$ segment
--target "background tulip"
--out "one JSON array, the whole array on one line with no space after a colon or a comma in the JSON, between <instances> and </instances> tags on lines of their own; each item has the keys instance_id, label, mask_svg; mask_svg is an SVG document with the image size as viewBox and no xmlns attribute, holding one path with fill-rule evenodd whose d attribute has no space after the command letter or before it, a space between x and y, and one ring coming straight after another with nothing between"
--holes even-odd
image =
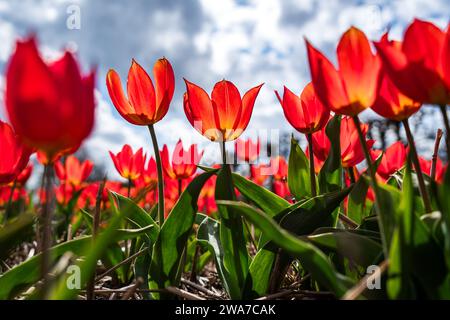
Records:
<instances>
[{"instance_id":1,"label":"background tulip","mask_svg":"<svg viewBox=\"0 0 450 320\"><path fill-rule=\"evenodd\" d=\"M81 76L77 62L71 52L65 52L62 58L50 64L45 63L38 52L34 38L21 42L17 42L16 49L9 62L6 74L6 86L5 97L6 107L10 121L16 132L28 145L42 151L51 157L55 154L64 150L78 148L82 142L91 132L94 122L94 111L95 107L94 96L94 71L87 76Z\"/></svg>"},{"instance_id":2,"label":"background tulip","mask_svg":"<svg viewBox=\"0 0 450 320\"><path fill-rule=\"evenodd\" d=\"M388 180L394 173L403 168L406 162L407 154L408 149L405 146L401 141L398 141L389 146L384 152L381 160L378 166L377 173L384 181ZM381 153L381 151L377 150L372 150L372 154L373 160L376 160Z\"/></svg>"},{"instance_id":3,"label":"background tulip","mask_svg":"<svg viewBox=\"0 0 450 320\"><path fill-rule=\"evenodd\" d=\"M339 69L337 70L327 58L307 41L306 42L312 81L317 95L324 105L328 107L333 111L338 114L354 116L372 105L376 97L378 76L380 68L380 60L372 53L368 39L362 31L354 27L352 27L342 35L337 48L337 54Z\"/></svg>"},{"instance_id":4,"label":"background tulip","mask_svg":"<svg viewBox=\"0 0 450 320\"><path fill-rule=\"evenodd\" d=\"M114 164L116 169L123 178L127 179L132 181L136 179L141 175L145 161L145 157L143 154L143 150L141 147L135 154L131 148L127 143L118 154L113 154L111 151L109 152Z\"/></svg>"},{"instance_id":5,"label":"background tulip","mask_svg":"<svg viewBox=\"0 0 450 320\"><path fill-rule=\"evenodd\" d=\"M284 89L283 99L279 95L277 91L276 94L279 101L282 106L284 114L289 123L298 131L304 134L309 134L317 131L323 128L328 121L330 113L329 109L325 107L317 97L312 83L308 83L305 87L300 96L300 97L297 96L285 86Z\"/></svg>"},{"instance_id":6,"label":"background tulip","mask_svg":"<svg viewBox=\"0 0 450 320\"><path fill-rule=\"evenodd\" d=\"M240 136L246 128L250 120L256 98L262 86L262 84L249 90L241 99L240 93L234 84L229 81L224 80L215 84L210 98L206 92L198 86L186 80L185 80L187 91L184 96L184 110L187 117L192 126L200 133L212 141L230 141L234 140Z\"/></svg>"},{"instance_id":7,"label":"background tulip","mask_svg":"<svg viewBox=\"0 0 450 320\"><path fill-rule=\"evenodd\" d=\"M58 161L55 165L55 171L58 178L65 183L75 187L80 187L81 183L85 181L91 173L93 168L93 164L89 159L81 163L75 156L71 155L66 158L64 164Z\"/></svg>"},{"instance_id":8,"label":"background tulip","mask_svg":"<svg viewBox=\"0 0 450 320\"><path fill-rule=\"evenodd\" d=\"M14 132L10 125L1 121L0 122L0 184L6 184L15 180L22 170L24 170L29 160L32 151L29 147L24 146L20 139Z\"/></svg>"},{"instance_id":9,"label":"background tulip","mask_svg":"<svg viewBox=\"0 0 450 320\"><path fill-rule=\"evenodd\" d=\"M172 179L178 180L190 178L195 173L197 169L197 165L200 161L203 154L203 152L198 152L196 143L192 145L186 150L184 149L181 140L179 140L173 152L171 162L169 158L169 153L167 145L164 145L161 155L162 162L164 171L167 176Z\"/></svg>"},{"instance_id":10,"label":"background tulip","mask_svg":"<svg viewBox=\"0 0 450 320\"><path fill-rule=\"evenodd\" d=\"M256 143L251 140L253 139L248 138L250 139L244 140L240 139L236 140L235 147L235 152L239 160L251 163L255 162L258 158L260 151L260 142L258 138L256 142Z\"/></svg>"},{"instance_id":11,"label":"background tulip","mask_svg":"<svg viewBox=\"0 0 450 320\"><path fill-rule=\"evenodd\" d=\"M110 97L114 105L123 118L129 122L136 125L151 125L161 120L167 113L173 96L175 85L174 73L170 63L166 58L158 59L153 68L153 72L155 80L155 87L151 79L145 70L133 59L128 74L127 89L128 99L124 94L120 78L116 71L109 70L106 81L107 86Z\"/></svg>"}]
</instances>

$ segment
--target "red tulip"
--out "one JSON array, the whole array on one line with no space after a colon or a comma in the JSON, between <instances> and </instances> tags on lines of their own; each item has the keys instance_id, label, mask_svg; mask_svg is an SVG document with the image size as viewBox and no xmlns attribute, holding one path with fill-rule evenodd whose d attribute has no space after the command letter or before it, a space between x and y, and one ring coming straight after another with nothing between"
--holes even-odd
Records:
<instances>
[{"instance_id":1,"label":"red tulip","mask_svg":"<svg viewBox=\"0 0 450 320\"><path fill-rule=\"evenodd\" d=\"M87 160L82 163L74 156L72 155L67 157L65 161L64 165L60 162L55 163L55 168L56 174L60 180L75 187L80 186L88 177L91 173L93 169L93 163L89 160Z\"/></svg>"},{"instance_id":2,"label":"red tulip","mask_svg":"<svg viewBox=\"0 0 450 320\"><path fill-rule=\"evenodd\" d=\"M288 185L286 181L282 181L276 180L273 182L272 188L273 186L273 192L279 196L287 200L291 200L291 194Z\"/></svg>"},{"instance_id":3,"label":"red tulip","mask_svg":"<svg viewBox=\"0 0 450 320\"><path fill-rule=\"evenodd\" d=\"M352 26L341 38L337 50L337 58L339 66L338 71L333 65L325 56L306 41L312 80L317 95L324 105L328 107L333 111L338 114L354 116L372 105L376 98L378 77L380 66L380 60L372 53L368 39L363 32Z\"/></svg>"},{"instance_id":4,"label":"red tulip","mask_svg":"<svg viewBox=\"0 0 450 320\"><path fill-rule=\"evenodd\" d=\"M24 186L30 177L32 173L33 169L33 164L31 163L29 163L19 174L16 179L16 183L21 186Z\"/></svg>"},{"instance_id":5,"label":"red tulip","mask_svg":"<svg viewBox=\"0 0 450 320\"><path fill-rule=\"evenodd\" d=\"M238 90L234 84L229 81L223 80L215 85L210 98L206 92L198 86L186 80L187 91L184 96L184 108L186 116L193 127L200 133L212 141L231 141L237 139L243 132L249 123L255 101L262 84L249 90L242 99Z\"/></svg>"},{"instance_id":6,"label":"red tulip","mask_svg":"<svg viewBox=\"0 0 450 320\"><path fill-rule=\"evenodd\" d=\"M142 180L142 184L146 186L157 182L157 173L156 162L154 158L155 157L150 157L146 167L144 165L144 168L141 175L138 180Z\"/></svg>"},{"instance_id":7,"label":"red tulip","mask_svg":"<svg viewBox=\"0 0 450 320\"><path fill-rule=\"evenodd\" d=\"M155 63L153 70L156 86L155 88L150 77L144 69L133 59L128 75L127 88L128 99L124 94L120 78L116 71L109 70L106 81L109 94L114 105L121 116L129 122L136 125L151 125L161 120L167 113L174 93L175 83L174 73L170 63L167 59L162 58Z\"/></svg>"},{"instance_id":8,"label":"red tulip","mask_svg":"<svg viewBox=\"0 0 450 320\"><path fill-rule=\"evenodd\" d=\"M181 140L179 140L173 152L171 164L169 158L169 152L167 146L165 144L161 153L161 158L163 166L164 173L169 177L176 180L181 179L186 179L190 177L195 173L197 169L197 165L200 161L203 154L203 152L199 153L196 144L191 145L188 150L184 150Z\"/></svg>"},{"instance_id":9,"label":"red tulip","mask_svg":"<svg viewBox=\"0 0 450 320\"><path fill-rule=\"evenodd\" d=\"M212 213L217 211L217 206L215 200L215 188L216 184L217 176L212 176L212 177L208 179L201 191L199 196L198 203L199 212L202 212L209 215Z\"/></svg>"},{"instance_id":10,"label":"red tulip","mask_svg":"<svg viewBox=\"0 0 450 320\"><path fill-rule=\"evenodd\" d=\"M127 144L125 144L120 152L114 155L111 151L109 152L114 164L116 169L122 177L129 180L133 180L137 179L141 175L144 165L146 156L143 154L143 150L141 147L134 155L132 148Z\"/></svg>"},{"instance_id":11,"label":"red tulip","mask_svg":"<svg viewBox=\"0 0 450 320\"><path fill-rule=\"evenodd\" d=\"M385 181L389 179L391 175L400 170L404 166L406 161L407 153L408 148L404 146L402 142L398 141L387 148L384 153L380 163L377 170L378 175ZM382 152L377 150L372 150L372 157L375 161Z\"/></svg>"},{"instance_id":12,"label":"red tulip","mask_svg":"<svg viewBox=\"0 0 450 320\"><path fill-rule=\"evenodd\" d=\"M260 143L259 138L255 144L250 138L246 140L237 139L235 145L235 152L237 156L237 158L243 161L251 163L255 162L257 160L260 153Z\"/></svg>"},{"instance_id":13,"label":"red tulip","mask_svg":"<svg viewBox=\"0 0 450 320\"><path fill-rule=\"evenodd\" d=\"M94 97L95 73L91 72L88 76L82 77L77 62L71 52L66 52L62 58L50 64L46 64L41 57L36 46L35 40L32 38L23 42L17 42L16 50L9 63L6 74L6 88L5 101L9 118L17 134L30 146L42 151L51 157L55 154L64 150L78 148L82 142L90 133L93 127L95 106Z\"/></svg>"},{"instance_id":14,"label":"red tulip","mask_svg":"<svg viewBox=\"0 0 450 320\"><path fill-rule=\"evenodd\" d=\"M286 87L284 87L284 92L282 100L277 91L275 92L282 107L286 118L291 125L298 131L304 134L309 134L317 131L323 128L326 124L329 118L330 113L329 109L324 106L317 97L312 83L308 83L299 97L296 95Z\"/></svg>"},{"instance_id":15,"label":"red tulip","mask_svg":"<svg viewBox=\"0 0 450 320\"><path fill-rule=\"evenodd\" d=\"M344 117L341 119L340 134L340 145L342 166L346 168L355 166L364 160L364 153L361 145L359 141L358 134L353 120L349 117ZM314 147L313 151L319 162L324 162L328 156L331 145L329 140L325 132L325 127L321 130L313 134L312 138ZM364 136L366 136L368 129L368 124L362 124L361 128ZM369 149L373 146L375 140L367 140L366 142Z\"/></svg>"},{"instance_id":16,"label":"red tulip","mask_svg":"<svg viewBox=\"0 0 450 320\"><path fill-rule=\"evenodd\" d=\"M15 180L22 170L24 170L29 160L32 150L29 148L23 145L20 138L16 135L11 127L6 123L0 121L0 184L6 184Z\"/></svg>"},{"instance_id":17,"label":"red tulip","mask_svg":"<svg viewBox=\"0 0 450 320\"><path fill-rule=\"evenodd\" d=\"M442 183L444 180L446 171L448 167L448 164L444 165L441 159L437 157L436 165L436 169L435 178L437 182ZM430 176L431 176L432 160L427 160L422 157L419 157L420 166L423 172L424 173Z\"/></svg>"},{"instance_id":18,"label":"red tulip","mask_svg":"<svg viewBox=\"0 0 450 320\"><path fill-rule=\"evenodd\" d=\"M250 177L253 182L261 186L263 186L265 182L269 176L267 174L263 174L263 172L269 172L269 166L262 164L260 165L252 165L250 168Z\"/></svg>"},{"instance_id":19,"label":"red tulip","mask_svg":"<svg viewBox=\"0 0 450 320\"><path fill-rule=\"evenodd\" d=\"M274 180L284 181L287 179L288 169L288 165L284 157L280 156L271 159L270 162L270 167L272 171L273 169L273 176Z\"/></svg>"},{"instance_id":20,"label":"red tulip","mask_svg":"<svg viewBox=\"0 0 450 320\"><path fill-rule=\"evenodd\" d=\"M421 104L412 100L400 92L385 72L382 72L381 76L381 82L377 98L372 107L373 110L380 115L388 119L396 121L402 121L408 118L419 110L421 106Z\"/></svg>"},{"instance_id":21,"label":"red tulip","mask_svg":"<svg viewBox=\"0 0 450 320\"><path fill-rule=\"evenodd\" d=\"M423 103L428 103L444 105L450 103L450 28L448 27L446 33L431 23L415 19L405 32L403 42L393 41L389 41L386 33L379 42L375 43L376 48L391 79L401 92L416 101Z\"/></svg>"}]
</instances>

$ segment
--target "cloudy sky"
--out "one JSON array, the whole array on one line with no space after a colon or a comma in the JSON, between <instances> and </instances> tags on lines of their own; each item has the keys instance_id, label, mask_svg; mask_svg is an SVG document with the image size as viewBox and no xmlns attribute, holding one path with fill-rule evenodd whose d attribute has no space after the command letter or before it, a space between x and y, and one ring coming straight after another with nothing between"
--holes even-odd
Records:
<instances>
[{"instance_id":1,"label":"cloudy sky","mask_svg":"<svg viewBox=\"0 0 450 320\"><path fill-rule=\"evenodd\" d=\"M281 90L283 85L298 93L309 80L309 73L303 36L307 38L334 60L334 50L341 34L352 25L359 27L372 39L377 39L389 28L393 38L399 38L407 24L415 17L429 20L444 28L450 17L450 2L446 0L341 1L297 0L219 0L121 0L0 0L0 67L3 71L16 39L34 31L38 36L42 50L48 58L56 58L64 47L76 51L86 71L93 65L98 67L97 122L94 132L84 146L94 159L111 165L107 150L118 151L124 143L151 150L146 128L133 126L121 119L111 103L106 90L105 77L108 68L115 68L125 79L132 57L150 71L155 59L165 56L172 62L176 77L176 91L169 114L155 127L161 142L172 146L180 136L187 142L207 143L204 139L191 128L183 113L181 99L184 88L183 77L200 85L210 92L215 82L225 78L234 82L242 93L261 82L266 83L256 102L254 112L247 135L255 135L257 130L264 128L290 130L273 93L275 89ZM76 11L80 11L80 29L68 28L67 23ZM0 117L5 117L1 110Z\"/></svg>"}]
</instances>

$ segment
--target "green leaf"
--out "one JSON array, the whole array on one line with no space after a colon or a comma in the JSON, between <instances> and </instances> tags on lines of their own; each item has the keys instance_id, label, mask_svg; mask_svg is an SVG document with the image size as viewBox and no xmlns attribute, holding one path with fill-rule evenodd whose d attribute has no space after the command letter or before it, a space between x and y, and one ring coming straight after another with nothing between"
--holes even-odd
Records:
<instances>
[{"instance_id":1,"label":"green leaf","mask_svg":"<svg viewBox=\"0 0 450 320\"><path fill-rule=\"evenodd\" d=\"M348 210L347 208L348 217L354 221L359 224L362 222L364 218L370 214L370 209L373 207L369 205L369 201L367 201L367 195L369 188L369 184L367 180L360 178L354 185L353 189L349 195L348 202Z\"/></svg>"},{"instance_id":2,"label":"green leaf","mask_svg":"<svg viewBox=\"0 0 450 320\"><path fill-rule=\"evenodd\" d=\"M309 162L306 156L303 151L299 145L297 140L293 136L291 139L291 149L289 157L288 166L288 185L289 189L296 199L301 199L307 197L311 197L311 186L309 174Z\"/></svg>"},{"instance_id":3,"label":"green leaf","mask_svg":"<svg viewBox=\"0 0 450 320\"><path fill-rule=\"evenodd\" d=\"M233 172L232 176L234 185L239 191L239 192L269 215L274 216L279 213L283 210L288 208L292 205L289 202L261 186L260 186L240 175Z\"/></svg>"},{"instance_id":4,"label":"green leaf","mask_svg":"<svg viewBox=\"0 0 450 320\"><path fill-rule=\"evenodd\" d=\"M335 115L329 122L326 128L326 133L330 141L331 147L329 154L325 162L320 171L318 179L319 179L319 188L322 193L335 191L341 189L342 183L342 168L341 161L340 138L340 126L341 118L339 115Z\"/></svg>"},{"instance_id":5,"label":"green leaf","mask_svg":"<svg viewBox=\"0 0 450 320\"><path fill-rule=\"evenodd\" d=\"M232 278L224 265L224 261L222 245L220 239L220 224L217 220L207 217L202 223L199 227L197 237L199 243L210 250L214 254L215 264L225 290L229 294L233 293L233 295L239 296L241 290L238 285L237 281L227 281Z\"/></svg>"},{"instance_id":6,"label":"green leaf","mask_svg":"<svg viewBox=\"0 0 450 320\"><path fill-rule=\"evenodd\" d=\"M10 250L16 245L23 241L33 234L33 227L34 216L30 214L23 214L18 217L13 219L9 219L7 223L2 227L0 227L0 260L6 258Z\"/></svg>"},{"instance_id":7,"label":"green leaf","mask_svg":"<svg viewBox=\"0 0 450 320\"><path fill-rule=\"evenodd\" d=\"M150 277L149 286L151 289L162 288L169 286L178 286L180 279L180 275L179 270L183 270L183 253L197 213L197 203L200 192L206 182L216 171L210 171L202 174L194 178L182 194L163 225L153 249L152 260L150 266ZM167 298L168 296L157 293L153 293L153 298Z\"/></svg>"},{"instance_id":8,"label":"green leaf","mask_svg":"<svg viewBox=\"0 0 450 320\"><path fill-rule=\"evenodd\" d=\"M2 275L0 277L0 300L11 299L21 292L37 282L40 278L41 254L37 254L24 262L16 266ZM86 247L92 244L92 236L85 236L55 246L50 249L50 255L55 259L57 259L67 252L71 252L75 255L80 256L85 252Z\"/></svg>"},{"instance_id":9,"label":"green leaf","mask_svg":"<svg viewBox=\"0 0 450 320\"><path fill-rule=\"evenodd\" d=\"M102 258L110 246L119 241L137 237L144 233L148 232L149 228L153 228L155 226L149 226L136 232L119 230L118 229L126 216L130 211L124 210L119 210L111 200L111 204L113 215L109 222L108 226L96 238L96 239L84 248L83 254L84 258L78 265L81 271L80 278L81 286L84 286L91 277L95 270L97 265L97 261ZM78 289L72 289L67 286L67 276L60 279L56 286L55 290L50 294L50 299L61 300L65 300L74 299L78 293ZM111 192L108 196L112 197Z\"/></svg>"},{"instance_id":10,"label":"green leaf","mask_svg":"<svg viewBox=\"0 0 450 320\"><path fill-rule=\"evenodd\" d=\"M328 250L336 253L348 259L352 262L364 267L378 263L383 254L382 251L382 247L380 243L373 240L352 230L335 229L333 230L326 230L326 232L319 230L312 235L307 237L309 241L323 250Z\"/></svg>"},{"instance_id":11,"label":"green leaf","mask_svg":"<svg viewBox=\"0 0 450 320\"><path fill-rule=\"evenodd\" d=\"M245 217L262 230L270 239L274 243L294 257L299 259L303 267L309 272L316 281L336 294L337 297L340 297L346 292L348 283L343 282L343 276L337 273L333 266L325 255L321 251L311 244L297 238L293 235L279 226L268 216L258 209L254 208L247 204L241 202L229 201L220 201L220 204L234 208L235 212Z\"/></svg>"},{"instance_id":12,"label":"green leaf","mask_svg":"<svg viewBox=\"0 0 450 320\"><path fill-rule=\"evenodd\" d=\"M238 215L234 214L234 208L218 204L218 208L220 216L219 233L223 259L223 266L226 271L223 275L228 277L221 280L227 283L229 288L234 289L228 293L232 299L240 299L242 294L241 290L244 286L246 277L248 272L249 263L249 259L242 218ZM217 177L215 194L216 202L222 200L235 200L234 186L233 185L230 166L226 165L219 172ZM237 287L239 291L234 290Z\"/></svg>"}]
</instances>

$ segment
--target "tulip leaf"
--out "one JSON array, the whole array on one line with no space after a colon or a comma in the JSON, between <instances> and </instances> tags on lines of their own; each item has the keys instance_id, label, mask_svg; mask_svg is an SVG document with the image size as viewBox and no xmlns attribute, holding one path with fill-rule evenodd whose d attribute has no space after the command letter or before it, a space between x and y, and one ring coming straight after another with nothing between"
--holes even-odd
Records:
<instances>
[{"instance_id":1,"label":"tulip leaf","mask_svg":"<svg viewBox=\"0 0 450 320\"><path fill-rule=\"evenodd\" d=\"M228 278L222 280L229 284L229 288L233 290L228 292L232 299L241 299L241 291L244 286L249 264L249 256L247 250L247 244L244 231L242 218L233 212L234 208L217 204L220 216L219 233L223 259L223 266L226 271L222 274ZM227 200L235 200L235 195L230 166L225 165L219 172L217 177L215 195L216 201Z\"/></svg>"},{"instance_id":2,"label":"tulip leaf","mask_svg":"<svg viewBox=\"0 0 450 320\"><path fill-rule=\"evenodd\" d=\"M343 280L343 275L339 274L328 259L318 248L311 244L296 237L292 234L279 226L269 217L260 210L242 202L230 201L219 201L220 204L226 206L234 208L234 212L243 216L248 219L267 235L269 236L270 240L295 258L298 258L304 268L311 273L313 279L336 294L337 298L341 296L346 292L349 283Z\"/></svg>"},{"instance_id":3,"label":"tulip leaf","mask_svg":"<svg viewBox=\"0 0 450 320\"><path fill-rule=\"evenodd\" d=\"M326 129L326 134L330 141L331 148L330 149L329 154L322 167L320 171L318 179L319 181L319 188L321 193L331 192L333 191L340 190L342 185L342 168L341 161L340 138L340 126L341 118L339 115L335 115L328 123Z\"/></svg>"},{"instance_id":4,"label":"tulip leaf","mask_svg":"<svg viewBox=\"0 0 450 320\"><path fill-rule=\"evenodd\" d=\"M306 237L306 239L324 251L329 251L334 252L350 260L350 262L355 263L365 268L370 265L378 264L383 254L381 245L379 242L375 241L368 237L360 234L351 230L336 229L332 230L327 228L323 230L318 230L312 235Z\"/></svg>"},{"instance_id":5,"label":"tulip leaf","mask_svg":"<svg viewBox=\"0 0 450 320\"><path fill-rule=\"evenodd\" d=\"M291 205L289 202L263 187L258 185L242 176L233 172L232 176L234 185L239 191L239 192L269 215L270 216L274 216L279 213L283 210L287 209Z\"/></svg>"},{"instance_id":6,"label":"tulip leaf","mask_svg":"<svg viewBox=\"0 0 450 320\"><path fill-rule=\"evenodd\" d=\"M299 145L297 140L292 137L291 140L291 149L289 157L288 168L288 185L290 192L294 195L295 199L299 200L306 197L311 197L311 186L309 170L309 162L305 154Z\"/></svg>"},{"instance_id":7,"label":"tulip leaf","mask_svg":"<svg viewBox=\"0 0 450 320\"><path fill-rule=\"evenodd\" d=\"M16 245L23 241L31 235L33 234L33 228L34 216L30 214L23 214L18 217L13 219L9 219L7 223L4 226L0 227L0 259L4 259L8 254L9 251Z\"/></svg>"},{"instance_id":8,"label":"tulip leaf","mask_svg":"<svg viewBox=\"0 0 450 320\"><path fill-rule=\"evenodd\" d=\"M195 221L197 210L197 203L200 192L206 182L217 171L213 171L200 174L192 180L192 181L183 192L160 230L159 234L153 249L152 258L150 266L150 273L149 287L152 289L159 289L171 286L178 286L181 277L180 270L184 270L184 261L183 256L186 249L187 241ZM154 292L153 297L157 299L164 298L169 298L170 296Z\"/></svg>"},{"instance_id":9,"label":"tulip leaf","mask_svg":"<svg viewBox=\"0 0 450 320\"><path fill-rule=\"evenodd\" d=\"M348 201L347 212L348 217L357 223L360 224L365 217L369 215L372 207L367 199L367 195L369 188L369 182L365 179L359 179L354 185L352 192L349 195Z\"/></svg>"},{"instance_id":10,"label":"tulip leaf","mask_svg":"<svg viewBox=\"0 0 450 320\"><path fill-rule=\"evenodd\" d=\"M39 253L0 276L0 300L11 299L38 281L40 277L41 254ZM50 253L53 258L57 259L67 252L71 252L75 255L80 256L85 252L86 247L92 245L92 236L84 236L55 246L50 249Z\"/></svg>"}]
</instances>

